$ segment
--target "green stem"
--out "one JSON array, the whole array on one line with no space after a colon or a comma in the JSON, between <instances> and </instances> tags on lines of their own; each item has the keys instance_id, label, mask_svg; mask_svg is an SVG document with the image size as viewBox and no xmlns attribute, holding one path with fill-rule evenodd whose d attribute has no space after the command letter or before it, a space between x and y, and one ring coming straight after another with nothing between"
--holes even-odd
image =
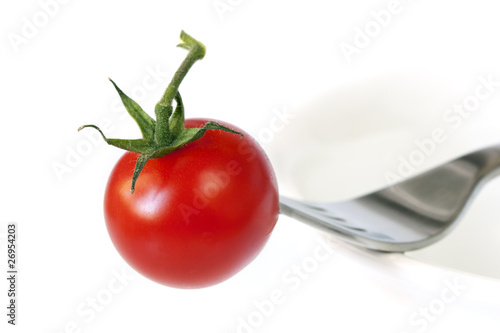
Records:
<instances>
[{"instance_id":1,"label":"green stem","mask_svg":"<svg viewBox=\"0 0 500 333\"><path fill-rule=\"evenodd\" d=\"M182 41L178 46L189 50L188 54L174 75L163 96L157 104L155 108L156 119L155 138L156 143L160 146L167 144L170 140L170 136L169 119L172 113L172 103L178 91L180 85L189 70L195 62L202 59L205 55L205 46L201 43L182 31L180 37Z\"/></svg>"},{"instance_id":2,"label":"green stem","mask_svg":"<svg viewBox=\"0 0 500 333\"><path fill-rule=\"evenodd\" d=\"M205 46L182 31L180 36L182 43L177 45L188 50L188 54L175 74L161 99L155 106L156 121L143 111L141 107L118 88L116 84L112 81L126 109L139 126L143 137L139 139L121 139L107 138L96 125L84 125L78 129L90 127L96 129L107 143L113 146L140 154L137 160L132 178L131 194L134 192L137 178L150 158L160 158L202 137L207 130L220 130L242 136L244 135L232 129L212 121L207 122L202 128L185 128L184 119L184 111L182 99L178 90L180 84L193 64L205 56ZM175 98L176 104L175 111L172 104Z\"/></svg>"}]
</instances>

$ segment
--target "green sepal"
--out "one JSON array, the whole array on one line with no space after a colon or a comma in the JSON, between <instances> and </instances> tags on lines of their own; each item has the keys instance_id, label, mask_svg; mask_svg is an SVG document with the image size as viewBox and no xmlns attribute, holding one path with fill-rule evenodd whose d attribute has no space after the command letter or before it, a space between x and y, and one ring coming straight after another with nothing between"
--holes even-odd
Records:
<instances>
[{"instance_id":1,"label":"green sepal","mask_svg":"<svg viewBox=\"0 0 500 333\"><path fill-rule=\"evenodd\" d=\"M208 121L202 128L184 128L178 136L174 139L170 145L158 148L152 157L154 158L161 157L178 149L188 144L189 143L199 139L204 135L207 130L221 130L235 134L239 135L243 137L242 133L235 131L227 127L212 121Z\"/></svg>"},{"instance_id":2,"label":"green sepal","mask_svg":"<svg viewBox=\"0 0 500 333\"><path fill-rule=\"evenodd\" d=\"M147 162L151 157L151 155L146 154L143 154L139 155L137 160L136 163L132 179L131 190L131 194L133 194L135 190L135 185L140 173L146 164Z\"/></svg>"},{"instance_id":3,"label":"green sepal","mask_svg":"<svg viewBox=\"0 0 500 333\"><path fill-rule=\"evenodd\" d=\"M185 122L184 113L184 108L181 96L179 92L176 93L175 99L176 103L176 107L173 113L170 118L170 128L171 134L174 138L175 137L179 136L184 128L184 120Z\"/></svg>"},{"instance_id":4,"label":"green sepal","mask_svg":"<svg viewBox=\"0 0 500 333\"><path fill-rule=\"evenodd\" d=\"M123 139L107 138L103 133L97 126L93 125L83 125L77 130L79 131L85 128L93 128L97 130L101 135L105 142L110 145L114 146L118 148L142 154L150 154L155 151L155 147L152 146L152 142L144 139Z\"/></svg>"},{"instance_id":5,"label":"green sepal","mask_svg":"<svg viewBox=\"0 0 500 333\"><path fill-rule=\"evenodd\" d=\"M132 117L138 125L142 134L143 138L150 141L153 140L156 124L155 120L148 115L135 101L130 98L117 86L113 80L109 79L117 91L121 99L121 100L127 111Z\"/></svg>"}]
</instances>

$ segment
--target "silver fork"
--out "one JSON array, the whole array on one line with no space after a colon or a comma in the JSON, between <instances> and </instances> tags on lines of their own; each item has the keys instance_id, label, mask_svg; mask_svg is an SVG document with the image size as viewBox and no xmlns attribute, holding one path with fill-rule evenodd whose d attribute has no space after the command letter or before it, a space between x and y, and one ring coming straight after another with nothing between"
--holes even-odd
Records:
<instances>
[{"instance_id":1,"label":"silver fork","mask_svg":"<svg viewBox=\"0 0 500 333\"><path fill-rule=\"evenodd\" d=\"M401 252L418 249L430 245L448 234L457 223L475 196L485 183L500 174L500 144L467 154L417 176L364 196L347 201L328 203L312 203L299 201L280 196L280 213L319 228L332 232L347 241L370 249L388 252Z\"/></svg>"}]
</instances>

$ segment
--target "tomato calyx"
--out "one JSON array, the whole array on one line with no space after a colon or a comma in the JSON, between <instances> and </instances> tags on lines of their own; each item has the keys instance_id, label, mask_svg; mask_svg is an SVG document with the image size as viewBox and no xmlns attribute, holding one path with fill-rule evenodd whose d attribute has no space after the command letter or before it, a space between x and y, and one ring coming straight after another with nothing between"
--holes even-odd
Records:
<instances>
[{"instance_id":1,"label":"tomato calyx","mask_svg":"<svg viewBox=\"0 0 500 333\"><path fill-rule=\"evenodd\" d=\"M212 121L207 122L202 128L185 128L184 121L184 108L181 96L178 90L180 84L189 70L196 61L203 59L206 51L204 45L181 30L181 43L176 46L189 50L188 54L176 72L160 101L156 104L155 109L156 120L149 116L134 100L129 97L110 79L127 111L140 128L142 139L123 139L107 138L97 125L84 125L77 129L94 128L99 132L106 143L113 146L140 154L137 160L132 178L131 194L134 193L137 178L149 159L162 157L180 148L189 143L201 138L207 130L222 130L242 136L244 135L227 127ZM175 109L172 107L175 100Z\"/></svg>"}]
</instances>

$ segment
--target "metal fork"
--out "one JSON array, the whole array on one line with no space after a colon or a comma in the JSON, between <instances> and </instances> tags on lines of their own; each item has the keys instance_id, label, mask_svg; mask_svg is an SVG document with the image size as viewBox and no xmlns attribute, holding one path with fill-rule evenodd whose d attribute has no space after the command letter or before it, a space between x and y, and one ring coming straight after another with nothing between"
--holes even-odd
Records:
<instances>
[{"instance_id":1,"label":"metal fork","mask_svg":"<svg viewBox=\"0 0 500 333\"><path fill-rule=\"evenodd\" d=\"M334 233L349 242L374 250L389 252L403 252L417 249L430 245L448 234L457 223L483 185L500 173L500 144L470 153L441 165L422 174L370 194L354 199L340 202L326 203L304 202L280 196L280 213L311 225Z\"/></svg>"}]
</instances>

